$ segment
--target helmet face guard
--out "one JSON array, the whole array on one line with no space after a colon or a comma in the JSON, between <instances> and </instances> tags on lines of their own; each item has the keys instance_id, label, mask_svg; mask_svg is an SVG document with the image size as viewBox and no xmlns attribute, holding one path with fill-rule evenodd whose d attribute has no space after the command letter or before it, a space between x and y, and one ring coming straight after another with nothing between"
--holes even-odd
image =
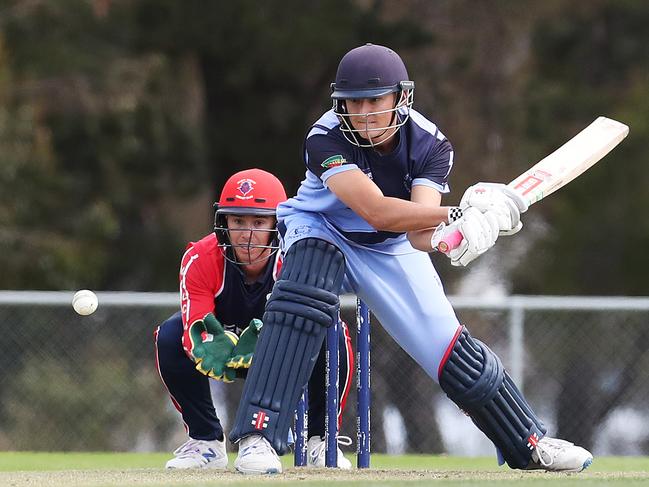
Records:
<instances>
[{"instance_id":1,"label":"helmet face guard","mask_svg":"<svg viewBox=\"0 0 649 487\"><path fill-rule=\"evenodd\" d=\"M223 188L219 202L215 204L214 231L217 237L219 247L223 248L225 258L231 262L241 265L248 265L269 259L279 248L279 238L276 226L276 209L279 204L287 199L283 185L274 175L259 169L251 169L239 172L230 177ZM274 223L273 228L229 228L227 222L227 215L274 217ZM256 249L268 250L254 259L250 258L251 252ZM232 232L247 233L247 238L240 238L232 239ZM256 237L261 233L267 235L266 239L261 239L263 243L257 243L260 239ZM236 256L239 249L243 249L242 255ZM248 255L248 259L243 259L243 255Z\"/></svg>"},{"instance_id":2,"label":"helmet face guard","mask_svg":"<svg viewBox=\"0 0 649 487\"><path fill-rule=\"evenodd\" d=\"M247 265L267 260L269 258L279 250L279 240L278 231L275 225L269 229L243 228L231 229L228 227L226 215L275 216L275 212L270 213L261 213L257 211L249 213L243 213L240 209L235 211L229 209L219 210L216 204L214 228L220 246L224 251L224 255L227 260L236 264L243 265ZM237 256L236 248L245 250L241 254L250 256L251 250L256 249L265 249L270 252L262 252L260 256L254 259L247 259ZM243 243L234 243L230 232L235 232L239 233L244 232L248 234L247 238L243 238ZM254 235L262 233L267 235L266 244L254 243L257 239Z\"/></svg>"},{"instance_id":3,"label":"helmet face guard","mask_svg":"<svg viewBox=\"0 0 649 487\"><path fill-rule=\"evenodd\" d=\"M412 107L414 99L414 83L408 81L400 82L402 86L400 90L396 92L399 96L395 103L393 108L381 111L364 113L348 113L345 99L357 99L357 97L350 97L342 99L336 98L333 99L333 111L338 117L341 123L340 129L344 137L351 143L359 147L376 147L390 140L407 121L410 115L410 108ZM386 113L392 113L391 121L388 125L376 128L369 128L367 122L370 116L382 115ZM391 134L379 142L375 142L375 138L379 137L389 130L393 130ZM351 120L352 116L356 121L358 128L354 128ZM373 98L376 96L364 96L360 98ZM365 121L365 127L363 127L363 118Z\"/></svg>"},{"instance_id":4,"label":"helmet face guard","mask_svg":"<svg viewBox=\"0 0 649 487\"><path fill-rule=\"evenodd\" d=\"M408 73L400 56L390 48L372 44L367 44L351 50L340 60L335 81L332 85L333 110L341 122L340 129L347 140L354 145L361 147L375 147L391 139L408 120L414 97L414 82L408 80ZM396 93L394 106L390 109L377 112L361 113L348 113L346 100L381 98L391 93ZM368 117L391 112L390 122L385 127L369 128ZM389 135L379 142L374 141L387 131L392 131ZM352 116L357 124L356 129L352 123ZM364 117L365 124L361 123Z\"/></svg>"}]
</instances>

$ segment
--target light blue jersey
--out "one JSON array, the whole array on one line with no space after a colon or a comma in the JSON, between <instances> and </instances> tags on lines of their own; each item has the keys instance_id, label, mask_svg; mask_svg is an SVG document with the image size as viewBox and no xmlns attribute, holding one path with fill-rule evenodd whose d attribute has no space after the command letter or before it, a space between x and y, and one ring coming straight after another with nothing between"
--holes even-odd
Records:
<instances>
[{"instance_id":1,"label":"light blue jersey","mask_svg":"<svg viewBox=\"0 0 649 487\"><path fill-rule=\"evenodd\" d=\"M356 147L348 142L340 131L340 123L333 111L328 111L313 125L306 138L304 148L304 157L307 168L306 176L299 189L297 195L279 206L278 215L280 219L296 211L319 213L330 226L350 241L358 244L371 246L377 250L391 253L405 241L405 234L375 230L368 223L339 200L327 187L328 178L345 170L360 169L381 189L384 195L409 200L412 187L418 185L430 186L443 193L449 192L447 180L453 163L453 151L449 142L434 124L412 109L409 119L400 130L398 145L390 154L383 155L373 150Z\"/></svg>"},{"instance_id":2,"label":"light blue jersey","mask_svg":"<svg viewBox=\"0 0 649 487\"><path fill-rule=\"evenodd\" d=\"M378 231L336 197L327 187L328 178L345 170L360 169L378 185L384 195L409 200L412 187L422 184L432 187L443 193L449 191L447 179L453 163L453 151L450 144L433 123L411 109L409 120L400 128L398 145L390 154L382 155L370 148L360 148L349 143L340 132L338 118L330 111L324 114L309 132L305 141L304 154L307 171L297 195L279 206L277 214L285 252L294 242L311 237L325 240L337 246L345 254L346 268L343 291L355 293L364 300L389 334L437 381L439 367L460 326L453 310L445 295L441 282L427 254L413 248L404 233Z\"/></svg>"}]
</instances>

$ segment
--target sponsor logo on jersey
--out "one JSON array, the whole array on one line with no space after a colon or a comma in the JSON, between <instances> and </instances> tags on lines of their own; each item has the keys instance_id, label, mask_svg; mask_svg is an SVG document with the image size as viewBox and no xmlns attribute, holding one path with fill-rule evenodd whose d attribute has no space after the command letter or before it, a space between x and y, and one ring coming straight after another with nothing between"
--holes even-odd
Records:
<instances>
[{"instance_id":1,"label":"sponsor logo on jersey","mask_svg":"<svg viewBox=\"0 0 649 487\"><path fill-rule=\"evenodd\" d=\"M309 225L300 225L291 231L292 236L296 236L305 235L311 233L312 229Z\"/></svg>"},{"instance_id":2,"label":"sponsor logo on jersey","mask_svg":"<svg viewBox=\"0 0 649 487\"><path fill-rule=\"evenodd\" d=\"M250 194L253 190L256 183L256 181L249 179L243 179L238 182L238 186L237 188L241 195L236 195L236 198L241 199L250 199L254 196Z\"/></svg>"},{"instance_id":3,"label":"sponsor logo on jersey","mask_svg":"<svg viewBox=\"0 0 649 487\"><path fill-rule=\"evenodd\" d=\"M404 187L408 193L411 193L413 179L409 173L407 173L404 177L403 181L404 185Z\"/></svg>"},{"instance_id":4,"label":"sponsor logo on jersey","mask_svg":"<svg viewBox=\"0 0 649 487\"><path fill-rule=\"evenodd\" d=\"M321 166L328 169L334 167L341 166L347 162L345 158L341 155L335 155L328 158L324 161L321 164Z\"/></svg>"}]
</instances>

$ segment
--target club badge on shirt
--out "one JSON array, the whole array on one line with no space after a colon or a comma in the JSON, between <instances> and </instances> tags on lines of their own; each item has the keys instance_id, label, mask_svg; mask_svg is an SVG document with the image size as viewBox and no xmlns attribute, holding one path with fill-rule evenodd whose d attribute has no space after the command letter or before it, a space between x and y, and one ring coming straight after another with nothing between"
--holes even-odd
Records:
<instances>
[{"instance_id":1,"label":"club badge on shirt","mask_svg":"<svg viewBox=\"0 0 649 487\"><path fill-rule=\"evenodd\" d=\"M327 169L334 167L341 166L345 164L347 162L345 158L341 155L335 155L328 158L324 161L321 164L321 166Z\"/></svg>"}]
</instances>

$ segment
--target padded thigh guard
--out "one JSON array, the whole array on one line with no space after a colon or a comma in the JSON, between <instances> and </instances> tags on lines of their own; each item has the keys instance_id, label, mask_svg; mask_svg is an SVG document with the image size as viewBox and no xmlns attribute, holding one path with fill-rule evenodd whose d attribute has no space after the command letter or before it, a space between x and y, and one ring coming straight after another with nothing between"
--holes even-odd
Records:
<instances>
[{"instance_id":1,"label":"padded thigh guard","mask_svg":"<svg viewBox=\"0 0 649 487\"><path fill-rule=\"evenodd\" d=\"M338 248L322 239L307 238L297 242L290 247L285 257L279 279L274 286L266 307L263 319L264 324L256 345L253 361L246 380L234 427L229 439L234 442L253 433L263 435L280 455L286 453L288 433L299 398L311 375L326 334L326 329L339 317L339 295L345 270L345 257Z\"/></svg>"},{"instance_id":2,"label":"padded thigh guard","mask_svg":"<svg viewBox=\"0 0 649 487\"><path fill-rule=\"evenodd\" d=\"M534 413L504 368L500 360L485 344L474 338L463 328L440 372L440 386L452 401L468 414L476 425L495 445L511 468L523 469L528 465L534 446L546 434L546 428Z\"/></svg>"}]
</instances>

